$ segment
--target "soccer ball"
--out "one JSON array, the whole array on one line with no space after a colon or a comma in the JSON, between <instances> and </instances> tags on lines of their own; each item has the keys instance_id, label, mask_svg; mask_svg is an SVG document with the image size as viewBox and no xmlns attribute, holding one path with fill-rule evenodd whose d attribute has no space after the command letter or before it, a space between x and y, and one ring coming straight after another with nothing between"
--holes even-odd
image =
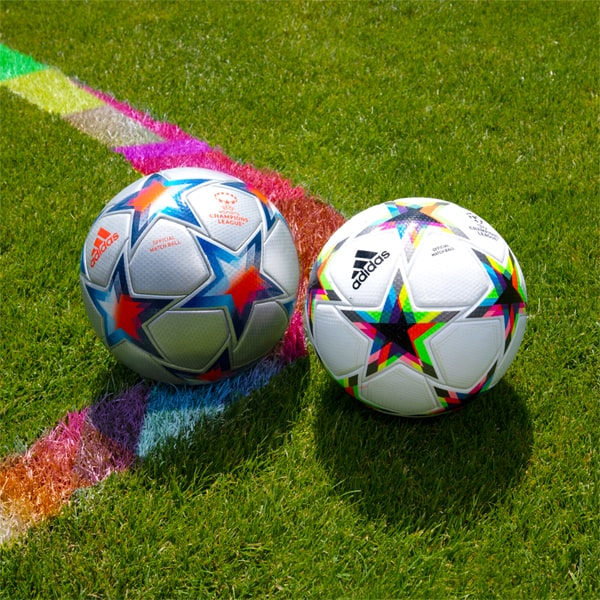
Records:
<instances>
[{"instance_id":1,"label":"soccer ball","mask_svg":"<svg viewBox=\"0 0 600 600\"><path fill-rule=\"evenodd\" d=\"M306 329L316 352L334 379L352 395L373 408L396 415L418 417L448 412L459 408L478 394L495 386L513 361L524 335L526 323L526 286L519 264L505 241L490 225L477 215L450 202L426 198L406 198L378 204L356 215L335 232L325 245L314 264L309 282L305 309Z\"/></svg>"},{"instance_id":2,"label":"soccer ball","mask_svg":"<svg viewBox=\"0 0 600 600\"><path fill-rule=\"evenodd\" d=\"M214 171L196 168L175 168L151 174L126 187L106 205L90 229L81 254L80 281L85 308L95 330L116 359L145 377L164 382L194 384L213 382L251 365L273 349L287 329L297 296L299 280L299 264L293 237L282 215L266 198L237 178Z\"/></svg>"}]
</instances>

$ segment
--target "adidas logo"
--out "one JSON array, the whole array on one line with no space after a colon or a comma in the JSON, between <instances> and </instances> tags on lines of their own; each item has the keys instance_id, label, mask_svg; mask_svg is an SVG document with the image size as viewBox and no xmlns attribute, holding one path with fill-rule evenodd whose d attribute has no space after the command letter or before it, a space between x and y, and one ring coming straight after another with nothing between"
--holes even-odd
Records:
<instances>
[{"instance_id":1,"label":"adidas logo","mask_svg":"<svg viewBox=\"0 0 600 600\"><path fill-rule=\"evenodd\" d=\"M353 289L359 289L364 281L366 281L372 272L390 256L389 252L385 250L379 253L365 250L357 250L353 267L352 279L353 279L352 285Z\"/></svg>"},{"instance_id":2,"label":"adidas logo","mask_svg":"<svg viewBox=\"0 0 600 600\"><path fill-rule=\"evenodd\" d=\"M92 249L90 266L93 268L102 255L112 243L119 239L118 233L112 233L101 227L97 232L97 236L94 242L94 246Z\"/></svg>"}]
</instances>

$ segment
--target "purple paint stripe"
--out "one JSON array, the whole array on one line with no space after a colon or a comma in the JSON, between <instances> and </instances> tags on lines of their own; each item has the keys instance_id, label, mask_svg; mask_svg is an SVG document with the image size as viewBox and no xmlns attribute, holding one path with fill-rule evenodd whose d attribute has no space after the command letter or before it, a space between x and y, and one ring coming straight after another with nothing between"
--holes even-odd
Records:
<instances>
[{"instance_id":1,"label":"purple paint stripe","mask_svg":"<svg viewBox=\"0 0 600 600\"><path fill-rule=\"evenodd\" d=\"M127 160L131 162L135 160L163 158L169 156L179 156L188 154L203 153L211 150L211 148L207 143L193 138L181 140L161 142L130 146L114 147L113 151L123 154Z\"/></svg>"},{"instance_id":2,"label":"purple paint stripe","mask_svg":"<svg viewBox=\"0 0 600 600\"><path fill-rule=\"evenodd\" d=\"M106 398L98 402L89 408L88 417L89 422L103 435L131 453L135 453L144 419L149 389L145 384L141 383L127 389L118 396L113 398Z\"/></svg>"},{"instance_id":3,"label":"purple paint stripe","mask_svg":"<svg viewBox=\"0 0 600 600\"><path fill-rule=\"evenodd\" d=\"M194 152L178 153L173 154L168 152L154 156L145 156L143 149L139 152L127 153L126 158L133 168L139 172L145 175L172 168L187 167L204 167L211 162L208 158L217 152L209 148L207 149L197 146L198 150Z\"/></svg>"}]
</instances>

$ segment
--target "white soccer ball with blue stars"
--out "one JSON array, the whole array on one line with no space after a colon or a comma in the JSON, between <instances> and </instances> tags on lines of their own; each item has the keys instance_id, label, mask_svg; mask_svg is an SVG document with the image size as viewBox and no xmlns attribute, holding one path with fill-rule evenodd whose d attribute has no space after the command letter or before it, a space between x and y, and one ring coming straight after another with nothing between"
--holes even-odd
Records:
<instances>
[{"instance_id":1,"label":"white soccer ball with blue stars","mask_svg":"<svg viewBox=\"0 0 600 600\"><path fill-rule=\"evenodd\" d=\"M511 364L523 339L526 323L526 287L519 263L506 242L494 228L476 214L447 201L425 198L406 198L383 203L367 209L346 222L326 243L313 266L305 305L307 331L318 355L333 378L350 394L379 411L407 417L431 416L455 410L498 383Z\"/></svg>"},{"instance_id":2,"label":"white soccer ball with blue stars","mask_svg":"<svg viewBox=\"0 0 600 600\"><path fill-rule=\"evenodd\" d=\"M259 192L237 178L215 171L196 168L176 168L148 175L128 186L107 204L91 227L82 251L80 267L80 284L86 311L95 330L108 349L118 360L144 377L170 383L200 384L213 382L254 364L274 348L286 331L296 300L299 281L299 264L293 237L281 213Z\"/></svg>"}]
</instances>

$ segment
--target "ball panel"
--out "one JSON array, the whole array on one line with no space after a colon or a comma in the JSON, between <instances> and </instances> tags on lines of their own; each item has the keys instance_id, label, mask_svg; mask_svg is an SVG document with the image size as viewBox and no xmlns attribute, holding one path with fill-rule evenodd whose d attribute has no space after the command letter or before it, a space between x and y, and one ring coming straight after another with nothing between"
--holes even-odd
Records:
<instances>
[{"instance_id":1,"label":"ball panel","mask_svg":"<svg viewBox=\"0 0 600 600\"><path fill-rule=\"evenodd\" d=\"M516 272L516 287L521 291L523 299L526 305L528 296L526 283L520 264L517 259L511 251L509 254L509 258L512 259ZM527 308L525 305L525 310Z\"/></svg>"},{"instance_id":2,"label":"ball panel","mask_svg":"<svg viewBox=\"0 0 600 600\"><path fill-rule=\"evenodd\" d=\"M210 271L193 236L184 226L161 217L146 233L136 248L129 266L132 289L139 294L162 295L187 295L210 278Z\"/></svg>"},{"instance_id":3,"label":"ball panel","mask_svg":"<svg viewBox=\"0 0 600 600\"><path fill-rule=\"evenodd\" d=\"M502 319L494 318L489 318L450 323L444 327L428 341L430 353L433 357L441 379L446 385L462 391L472 389L489 371L499 357L504 341Z\"/></svg>"},{"instance_id":4,"label":"ball panel","mask_svg":"<svg viewBox=\"0 0 600 600\"><path fill-rule=\"evenodd\" d=\"M284 221L278 219L264 243L262 261L262 269L267 276L277 282L277 284L285 290L289 296L296 296L300 274L300 268L297 254L293 238L287 226Z\"/></svg>"},{"instance_id":5,"label":"ball panel","mask_svg":"<svg viewBox=\"0 0 600 600\"><path fill-rule=\"evenodd\" d=\"M386 296L389 284L398 265L398 237L395 230L380 231L376 230L368 234L350 238L343 244L343 251L334 252L329 261L326 268L326 277L329 282L334 284L337 292L354 306L362 306L375 307L380 305Z\"/></svg>"},{"instance_id":6,"label":"ball panel","mask_svg":"<svg viewBox=\"0 0 600 600\"><path fill-rule=\"evenodd\" d=\"M130 215L123 213L116 213L102 216L96 220L92 226L84 244L83 257L85 272L90 281L98 285L105 287L108 283L123 249L129 238L131 219Z\"/></svg>"},{"instance_id":7,"label":"ball panel","mask_svg":"<svg viewBox=\"0 0 600 600\"><path fill-rule=\"evenodd\" d=\"M401 416L416 416L428 413L439 409L439 404L431 388L425 378L400 362L396 362L385 370L364 380L361 386L360 395L363 400L380 410Z\"/></svg>"},{"instance_id":8,"label":"ball panel","mask_svg":"<svg viewBox=\"0 0 600 600\"><path fill-rule=\"evenodd\" d=\"M486 221L474 213L463 208L455 204L447 203L445 207L440 208L436 214L462 231L468 238L473 245L481 251L490 255L500 262L504 262L508 254L508 248L506 243L500 234Z\"/></svg>"},{"instance_id":9,"label":"ball panel","mask_svg":"<svg viewBox=\"0 0 600 600\"><path fill-rule=\"evenodd\" d=\"M112 198L104 207L103 212L107 211L109 209L139 191L147 180L149 176L147 176L142 178L135 181L127 186Z\"/></svg>"},{"instance_id":10,"label":"ball panel","mask_svg":"<svg viewBox=\"0 0 600 600\"><path fill-rule=\"evenodd\" d=\"M324 245L320 253L321 257L329 251L336 245L372 227L374 223L383 221L389 217L389 213L384 204L379 204L370 207L352 217L344 223L341 227L337 229Z\"/></svg>"},{"instance_id":11,"label":"ball panel","mask_svg":"<svg viewBox=\"0 0 600 600\"><path fill-rule=\"evenodd\" d=\"M181 380L172 374L160 364L158 360L137 346L127 341L124 341L111 348L111 352L116 359L124 365L140 374L143 377L168 383L176 384L181 383Z\"/></svg>"},{"instance_id":12,"label":"ball panel","mask_svg":"<svg viewBox=\"0 0 600 600\"><path fill-rule=\"evenodd\" d=\"M211 183L211 185L200 186L193 189L187 194L187 200L192 209L208 233L209 237L235 251L239 249L244 243L262 223L262 212L256 197L235 187L217 183Z\"/></svg>"},{"instance_id":13,"label":"ball panel","mask_svg":"<svg viewBox=\"0 0 600 600\"><path fill-rule=\"evenodd\" d=\"M432 232L419 245L409 265L408 276L410 283L410 293L416 305L422 308L456 308L467 307L478 301L491 288L491 283L483 266L467 244L459 236Z\"/></svg>"},{"instance_id":14,"label":"ball panel","mask_svg":"<svg viewBox=\"0 0 600 600\"><path fill-rule=\"evenodd\" d=\"M82 273L80 276L80 288L86 313L94 330L103 343L108 346L107 339L104 330L104 326L102 317L96 308L88 292L86 285L88 280Z\"/></svg>"},{"instance_id":15,"label":"ball panel","mask_svg":"<svg viewBox=\"0 0 600 600\"><path fill-rule=\"evenodd\" d=\"M148 326L148 330L153 339L154 344L166 361L175 366L199 372L205 371L223 351L230 339L229 325L226 316L221 309L196 311L170 310L153 320Z\"/></svg>"},{"instance_id":16,"label":"ball panel","mask_svg":"<svg viewBox=\"0 0 600 600\"><path fill-rule=\"evenodd\" d=\"M324 304L317 304L313 314L313 343L319 355L327 367L335 377L340 378L344 377L363 368L365 364L371 342L356 329L346 318L341 315L335 306Z\"/></svg>"},{"instance_id":17,"label":"ball panel","mask_svg":"<svg viewBox=\"0 0 600 600\"><path fill-rule=\"evenodd\" d=\"M281 338L285 332L289 323L289 316L287 312L278 302L272 301L254 305L242 336L233 351L233 357L232 364L233 368L240 368L246 366L265 355Z\"/></svg>"},{"instance_id":18,"label":"ball panel","mask_svg":"<svg viewBox=\"0 0 600 600\"><path fill-rule=\"evenodd\" d=\"M494 386L505 374L512 363L516 355L523 340L526 328L527 316L523 314L519 316L512 333L512 338L508 348L498 365L494 374L490 387Z\"/></svg>"}]
</instances>

